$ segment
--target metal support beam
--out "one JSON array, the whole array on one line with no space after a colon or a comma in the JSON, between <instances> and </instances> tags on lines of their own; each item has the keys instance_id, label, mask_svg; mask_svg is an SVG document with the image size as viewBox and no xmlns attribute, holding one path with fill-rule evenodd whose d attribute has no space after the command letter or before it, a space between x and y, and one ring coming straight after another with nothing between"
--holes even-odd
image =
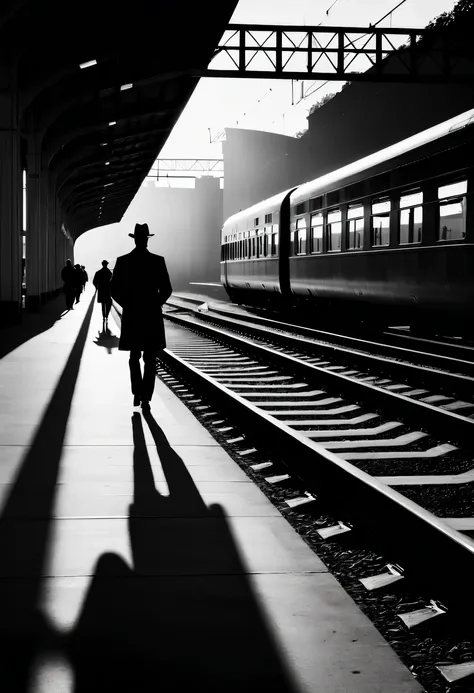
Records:
<instances>
[{"instance_id":1,"label":"metal support beam","mask_svg":"<svg viewBox=\"0 0 474 693\"><path fill-rule=\"evenodd\" d=\"M365 27L325 27L254 25L230 24L219 44L208 68L191 70L192 76L209 77L236 77L274 79L354 81L373 82L438 83L471 83L474 78L474 59L466 58L466 50L456 53L454 36L449 28L426 29Z\"/></svg>"},{"instance_id":2,"label":"metal support beam","mask_svg":"<svg viewBox=\"0 0 474 693\"><path fill-rule=\"evenodd\" d=\"M223 163L223 159L166 159L158 158L155 162L147 177L155 179L164 178L195 178L198 174L211 175L217 178L222 178L224 174ZM177 175L187 171L196 175Z\"/></svg>"}]
</instances>

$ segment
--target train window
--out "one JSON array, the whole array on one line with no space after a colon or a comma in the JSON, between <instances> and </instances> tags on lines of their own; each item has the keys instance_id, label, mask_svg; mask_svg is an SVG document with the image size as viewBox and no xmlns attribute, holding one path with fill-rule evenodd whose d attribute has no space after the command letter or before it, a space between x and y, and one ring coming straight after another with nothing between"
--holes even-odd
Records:
<instances>
[{"instance_id":1,"label":"train window","mask_svg":"<svg viewBox=\"0 0 474 693\"><path fill-rule=\"evenodd\" d=\"M290 233L290 255L292 256L296 255L296 243L295 239L296 235L296 231L293 227Z\"/></svg>"},{"instance_id":2,"label":"train window","mask_svg":"<svg viewBox=\"0 0 474 693\"><path fill-rule=\"evenodd\" d=\"M258 218L254 218L254 227L258 227L259 223L259 218L257 217Z\"/></svg>"},{"instance_id":3,"label":"train window","mask_svg":"<svg viewBox=\"0 0 474 693\"><path fill-rule=\"evenodd\" d=\"M257 240L257 245L258 257L260 257L264 256L264 232L262 228L257 231L258 235Z\"/></svg>"},{"instance_id":4,"label":"train window","mask_svg":"<svg viewBox=\"0 0 474 693\"><path fill-rule=\"evenodd\" d=\"M322 208L323 204L322 196L319 196L319 197L311 199L310 202L310 211L316 211Z\"/></svg>"},{"instance_id":5,"label":"train window","mask_svg":"<svg viewBox=\"0 0 474 693\"><path fill-rule=\"evenodd\" d=\"M273 256L277 256L278 254L278 226L279 225L275 224L272 226L271 247L271 255Z\"/></svg>"},{"instance_id":6,"label":"train window","mask_svg":"<svg viewBox=\"0 0 474 693\"><path fill-rule=\"evenodd\" d=\"M307 227L306 220L304 217L298 219L296 224L297 230L297 243L296 254L301 255L306 254L307 232Z\"/></svg>"},{"instance_id":7,"label":"train window","mask_svg":"<svg viewBox=\"0 0 474 693\"><path fill-rule=\"evenodd\" d=\"M423 192L418 192L401 196L400 201L400 244L406 244L421 243L422 237L423 207L422 208L423 198Z\"/></svg>"},{"instance_id":8,"label":"train window","mask_svg":"<svg viewBox=\"0 0 474 693\"><path fill-rule=\"evenodd\" d=\"M380 200L372 202L372 246L385 246L389 245L390 235L390 214L391 204L390 200Z\"/></svg>"},{"instance_id":9,"label":"train window","mask_svg":"<svg viewBox=\"0 0 474 693\"><path fill-rule=\"evenodd\" d=\"M342 220L342 216L340 210L333 210L328 212L327 219L327 247L328 251L341 251Z\"/></svg>"},{"instance_id":10,"label":"train window","mask_svg":"<svg viewBox=\"0 0 474 693\"><path fill-rule=\"evenodd\" d=\"M265 215L265 224L271 224L272 222L272 213L270 213Z\"/></svg>"},{"instance_id":11,"label":"train window","mask_svg":"<svg viewBox=\"0 0 474 693\"><path fill-rule=\"evenodd\" d=\"M459 182L439 187L438 190L438 195L439 199L455 196L463 195L467 193L467 181L461 181Z\"/></svg>"},{"instance_id":12,"label":"train window","mask_svg":"<svg viewBox=\"0 0 474 693\"><path fill-rule=\"evenodd\" d=\"M323 214L321 213L311 215L311 253L322 253L323 226Z\"/></svg>"},{"instance_id":13,"label":"train window","mask_svg":"<svg viewBox=\"0 0 474 693\"><path fill-rule=\"evenodd\" d=\"M306 203L304 202L297 204L295 208L295 214L297 215L304 214L306 210Z\"/></svg>"},{"instance_id":14,"label":"train window","mask_svg":"<svg viewBox=\"0 0 474 693\"><path fill-rule=\"evenodd\" d=\"M340 200L340 192L341 191L337 190L331 192L327 194L327 205L330 206L337 204Z\"/></svg>"},{"instance_id":15,"label":"train window","mask_svg":"<svg viewBox=\"0 0 474 693\"><path fill-rule=\"evenodd\" d=\"M362 248L363 244L364 216L364 208L362 204L358 204L354 205L350 205L347 212L346 233L346 243L347 249L358 249Z\"/></svg>"},{"instance_id":16,"label":"train window","mask_svg":"<svg viewBox=\"0 0 474 693\"><path fill-rule=\"evenodd\" d=\"M438 240L446 241L464 239L466 235L466 205L467 181L460 182L440 187L438 188L439 206L439 233Z\"/></svg>"},{"instance_id":17,"label":"train window","mask_svg":"<svg viewBox=\"0 0 474 693\"><path fill-rule=\"evenodd\" d=\"M265 229L265 239L264 244L265 256L267 257L271 256L272 252L271 251L271 245L272 245L271 241L272 227L270 226Z\"/></svg>"}]
</instances>

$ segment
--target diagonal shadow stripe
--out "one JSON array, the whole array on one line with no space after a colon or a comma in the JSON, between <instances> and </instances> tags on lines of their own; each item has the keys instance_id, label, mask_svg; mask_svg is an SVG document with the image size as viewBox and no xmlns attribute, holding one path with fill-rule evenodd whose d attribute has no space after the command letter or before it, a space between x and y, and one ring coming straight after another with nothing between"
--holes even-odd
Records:
<instances>
[{"instance_id":1,"label":"diagonal shadow stripe","mask_svg":"<svg viewBox=\"0 0 474 693\"><path fill-rule=\"evenodd\" d=\"M7 499L0 520L0 626L0 669L3 687L16 693L26 693L31 665L39 647L47 647L53 635L37 610L43 578L44 565L48 555L52 516L63 443L83 352L94 306L95 295L91 301L73 347L49 404ZM28 513L31 519L19 519Z\"/></svg>"}]
</instances>

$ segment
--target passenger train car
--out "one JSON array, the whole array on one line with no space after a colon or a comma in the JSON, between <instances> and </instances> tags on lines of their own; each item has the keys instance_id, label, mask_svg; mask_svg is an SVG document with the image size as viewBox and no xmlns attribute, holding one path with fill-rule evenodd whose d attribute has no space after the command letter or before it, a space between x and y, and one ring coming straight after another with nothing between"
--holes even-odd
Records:
<instances>
[{"instance_id":1,"label":"passenger train car","mask_svg":"<svg viewBox=\"0 0 474 693\"><path fill-rule=\"evenodd\" d=\"M221 235L221 280L231 300L242 304L286 308L303 305L310 315L335 314L381 325L408 324L419 331L441 331L467 335L474 331L474 205L470 203L474 184L474 113L473 109L449 120L314 180L279 194L232 216L225 221Z\"/></svg>"}]
</instances>

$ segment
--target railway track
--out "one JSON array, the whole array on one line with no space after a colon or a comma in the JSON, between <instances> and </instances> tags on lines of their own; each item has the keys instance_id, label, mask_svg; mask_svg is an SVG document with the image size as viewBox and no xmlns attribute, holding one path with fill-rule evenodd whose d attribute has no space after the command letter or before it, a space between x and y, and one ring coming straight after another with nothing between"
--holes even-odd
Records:
<instances>
[{"instance_id":1,"label":"railway track","mask_svg":"<svg viewBox=\"0 0 474 693\"><path fill-rule=\"evenodd\" d=\"M364 351L372 355L376 354L392 359L406 361L427 367L461 373L474 377L474 346L455 340L428 339L413 336L406 330L394 328L381 333L367 330L365 334L350 334L318 329L297 323L281 321L275 316L269 317L251 312L234 304L216 303L207 303L210 315L227 317L306 338L315 342L348 348L357 351ZM177 307L196 308L203 303L202 299L178 294L170 299L169 304Z\"/></svg>"},{"instance_id":2,"label":"railway track","mask_svg":"<svg viewBox=\"0 0 474 693\"><path fill-rule=\"evenodd\" d=\"M240 428L255 433L284 458L290 474L298 475L308 487L308 493L331 494L331 503L337 487L336 506L367 532L376 519L376 531L398 556L408 576L421 575L439 599L455 608L470 608L470 573L474 565L474 505L471 490L474 473L471 448L474 437L474 420L448 409L401 393L399 388L389 388L382 378L355 378L350 368L330 368L321 355L309 357L306 349L291 353L279 343L282 334L275 337L276 344L264 343L241 333L244 328L240 322L232 330L206 321L214 318L207 313L199 319L193 311L181 313L170 310L164 315L173 326L167 328L169 349L163 354L163 362L201 392L207 393L231 421L238 421Z\"/></svg>"},{"instance_id":3,"label":"railway track","mask_svg":"<svg viewBox=\"0 0 474 693\"><path fill-rule=\"evenodd\" d=\"M402 392L404 396L437 406L448 411L460 413L467 418L474 417L474 362L441 354L423 352L348 336L311 329L219 308L203 313L190 303L171 299L168 305L193 311L199 320L233 331L250 336L254 339L284 347L286 354L298 354L298 358L315 361L320 355L319 367L345 373L346 377L365 382L372 382L382 388Z\"/></svg>"}]
</instances>

